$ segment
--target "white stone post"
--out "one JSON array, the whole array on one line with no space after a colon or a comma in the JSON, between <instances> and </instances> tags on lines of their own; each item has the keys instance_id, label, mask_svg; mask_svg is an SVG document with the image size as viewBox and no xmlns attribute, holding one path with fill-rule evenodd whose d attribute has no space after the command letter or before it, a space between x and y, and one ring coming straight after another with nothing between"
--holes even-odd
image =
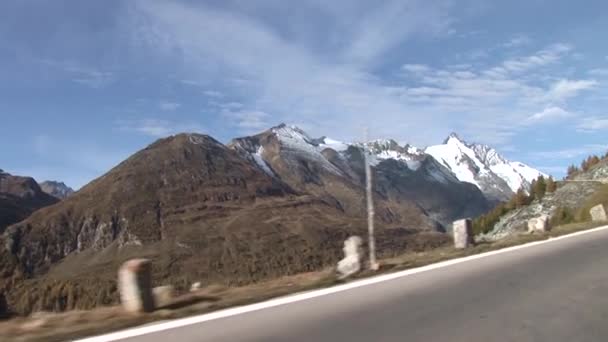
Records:
<instances>
[{"instance_id":1,"label":"white stone post","mask_svg":"<svg viewBox=\"0 0 608 342\"><path fill-rule=\"evenodd\" d=\"M551 229L549 216L545 215L541 215L540 217L531 219L528 222L528 231L529 233L540 232L545 232L550 230Z\"/></svg>"},{"instance_id":2,"label":"white stone post","mask_svg":"<svg viewBox=\"0 0 608 342\"><path fill-rule=\"evenodd\" d=\"M597 222L604 221L608 221L608 219L605 208L603 204L600 204L595 206L590 209L590 213L592 220L592 221Z\"/></svg>"},{"instance_id":3,"label":"white stone post","mask_svg":"<svg viewBox=\"0 0 608 342\"><path fill-rule=\"evenodd\" d=\"M145 259L133 259L124 263L119 270L118 279L118 286L122 305L125 310L132 313L151 312L154 310L155 306L151 285L151 265L149 260Z\"/></svg>"},{"instance_id":4,"label":"white stone post","mask_svg":"<svg viewBox=\"0 0 608 342\"><path fill-rule=\"evenodd\" d=\"M345 240L343 249L345 257L339 262L337 266L337 270L340 275L339 278L343 279L347 277L360 271L361 267L361 263L362 253L361 249L362 239L357 236L352 236L346 240Z\"/></svg>"},{"instance_id":5,"label":"white stone post","mask_svg":"<svg viewBox=\"0 0 608 342\"><path fill-rule=\"evenodd\" d=\"M455 248L460 249L471 247L473 244L473 236L472 223L471 219L464 219L453 222L453 232L454 244Z\"/></svg>"}]
</instances>

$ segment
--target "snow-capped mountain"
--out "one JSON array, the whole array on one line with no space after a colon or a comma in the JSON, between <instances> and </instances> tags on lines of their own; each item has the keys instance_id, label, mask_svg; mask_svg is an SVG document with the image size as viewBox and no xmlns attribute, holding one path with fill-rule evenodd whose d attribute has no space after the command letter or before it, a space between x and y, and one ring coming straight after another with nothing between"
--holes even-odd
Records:
<instances>
[{"instance_id":1,"label":"snow-capped mountain","mask_svg":"<svg viewBox=\"0 0 608 342\"><path fill-rule=\"evenodd\" d=\"M348 213L356 214L364 209L363 193L364 185L364 152L369 157L374 170L375 191L384 199L379 200L379 212L384 211L385 218L390 221L399 216L398 212L413 204L424 211L431 219L447 228L454 219L479 215L490 208L490 203L479 189L472 185L460 181L451 170L420 149L409 145L403 146L393 140L378 140L362 143L350 143L338 141L327 137L312 138L299 128L282 124L257 135L235 139L228 146L234 150L271 176L288 185L297 192L312 193L334 199ZM409 213L402 216L415 217Z\"/></svg>"},{"instance_id":2,"label":"snow-capped mountain","mask_svg":"<svg viewBox=\"0 0 608 342\"><path fill-rule=\"evenodd\" d=\"M487 197L498 200L506 200L521 187L527 190L533 180L544 174L520 162L512 162L503 157L494 149L486 145L478 144L469 144L453 133L440 145L427 147L425 151L447 167L462 181L474 184L482 190Z\"/></svg>"}]
</instances>

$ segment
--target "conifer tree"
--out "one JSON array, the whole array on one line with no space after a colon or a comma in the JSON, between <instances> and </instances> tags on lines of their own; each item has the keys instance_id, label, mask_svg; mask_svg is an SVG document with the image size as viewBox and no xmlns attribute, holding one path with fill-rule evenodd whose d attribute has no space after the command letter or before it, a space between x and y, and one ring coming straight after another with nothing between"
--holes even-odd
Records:
<instances>
[{"instance_id":1,"label":"conifer tree","mask_svg":"<svg viewBox=\"0 0 608 342\"><path fill-rule=\"evenodd\" d=\"M554 180L552 176L550 176L547 181L546 184L546 192L549 193L554 193L557 189L557 184Z\"/></svg>"},{"instance_id":2,"label":"conifer tree","mask_svg":"<svg viewBox=\"0 0 608 342\"><path fill-rule=\"evenodd\" d=\"M540 200L541 199L543 198L546 192L546 182L544 176L541 175L537 180L536 182L535 193L535 198Z\"/></svg>"}]
</instances>

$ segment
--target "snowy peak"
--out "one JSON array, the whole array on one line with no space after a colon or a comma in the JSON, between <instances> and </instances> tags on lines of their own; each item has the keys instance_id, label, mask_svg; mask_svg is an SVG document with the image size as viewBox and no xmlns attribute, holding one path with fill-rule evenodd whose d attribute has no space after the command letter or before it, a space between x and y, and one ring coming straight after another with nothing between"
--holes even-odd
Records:
<instances>
[{"instance_id":1,"label":"snowy peak","mask_svg":"<svg viewBox=\"0 0 608 342\"><path fill-rule=\"evenodd\" d=\"M527 189L532 181L544 174L520 162L511 162L501 155L494 149L486 145L478 144L469 144L453 132L446 139L442 145L430 146L425 151L447 167L462 181L468 182L477 185L487 196L500 200L505 200L522 187Z\"/></svg>"},{"instance_id":2,"label":"snowy peak","mask_svg":"<svg viewBox=\"0 0 608 342\"><path fill-rule=\"evenodd\" d=\"M494 165L505 164L509 163L508 160L501 155L494 149L486 145L480 144L471 144L470 146L479 158L481 162L490 167Z\"/></svg>"}]
</instances>

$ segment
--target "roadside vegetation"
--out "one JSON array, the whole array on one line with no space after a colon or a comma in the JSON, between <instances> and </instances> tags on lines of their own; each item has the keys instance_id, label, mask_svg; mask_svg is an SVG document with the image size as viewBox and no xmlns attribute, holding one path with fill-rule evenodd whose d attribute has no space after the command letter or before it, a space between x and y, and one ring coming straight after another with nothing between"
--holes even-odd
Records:
<instances>
[{"instance_id":1,"label":"roadside vegetation","mask_svg":"<svg viewBox=\"0 0 608 342\"><path fill-rule=\"evenodd\" d=\"M475 234L484 234L490 232L498 222L502 216L516 209L521 208L530 204L535 200L541 200L546 194L555 192L557 189L557 183L552 177L546 178L543 175L531 183L530 191L528 192L521 187L512 198L507 202L502 203L496 206L493 210L486 214L480 216L473 220L473 230Z\"/></svg>"},{"instance_id":2,"label":"roadside vegetation","mask_svg":"<svg viewBox=\"0 0 608 342\"><path fill-rule=\"evenodd\" d=\"M541 177L531 183L531 188L529 193L522 188L507 202L501 203L489 212L474 219L473 222L473 229L475 234L485 234L491 232L502 216L512 211L529 205L535 200L541 200L547 194L553 193L557 190L559 182L554 180L552 177L547 178ZM577 209L562 207L559 206L551 218L551 225L556 226L573 223L586 222L591 220L589 210L594 206L600 204L608 205L608 185L603 186L587 200L583 206ZM581 161L580 166L570 165L567 170L567 175L564 180L571 180L576 176L588 171L602 162L608 162L608 152L602 156L594 155L589 156Z\"/></svg>"}]
</instances>

